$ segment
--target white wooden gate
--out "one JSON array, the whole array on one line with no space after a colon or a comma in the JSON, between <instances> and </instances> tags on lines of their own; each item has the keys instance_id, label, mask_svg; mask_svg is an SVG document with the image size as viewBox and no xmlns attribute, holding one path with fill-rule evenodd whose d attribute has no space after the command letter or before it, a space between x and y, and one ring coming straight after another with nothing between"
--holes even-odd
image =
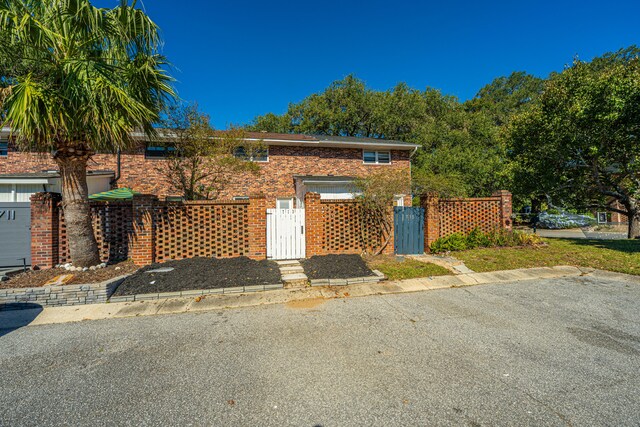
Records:
<instances>
[{"instance_id":1,"label":"white wooden gate","mask_svg":"<svg viewBox=\"0 0 640 427\"><path fill-rule=\"evenodd\" d=\"M275 260L294 259L305 258L305 209L297 208L299 209L267 209L267 258Z\"/></svg>"}]
</instances>

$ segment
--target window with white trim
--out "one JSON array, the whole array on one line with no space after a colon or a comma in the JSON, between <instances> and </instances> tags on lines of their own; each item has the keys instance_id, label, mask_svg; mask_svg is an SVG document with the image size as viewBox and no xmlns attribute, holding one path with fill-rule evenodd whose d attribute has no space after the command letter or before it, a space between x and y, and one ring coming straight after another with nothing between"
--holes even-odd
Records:
<instances>
[{"instance_id":1,"label":"window with white trim","mask_svg":"<svg viewBox=\"0 0 640 427\"><path fill-rule=\"evenodd\" d=\"M366 164L391 164L391 156L389 151L381 151L363 150L363 162Z\"/></svg>"}]
</instances>

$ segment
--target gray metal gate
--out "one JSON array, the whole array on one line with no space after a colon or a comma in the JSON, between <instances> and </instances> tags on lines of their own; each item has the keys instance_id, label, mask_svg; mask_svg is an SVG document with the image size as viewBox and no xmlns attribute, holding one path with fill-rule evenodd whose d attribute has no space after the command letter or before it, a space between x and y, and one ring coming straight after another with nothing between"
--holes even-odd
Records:
<instances>
[{"instance_id":1,"label":"gray metal gate","mask_svg":"<svg viewBox=\"0 0 640 427\"><path fill-rule=\"evenodd\" d=\"M30 219L30 203L26 202L0 202L0 267L21 266L25 263L30 266L31 260L30 248L31 244Z\"/></svg>"},{"instance_id":2,"label":"gray metal gate","mask_svg":"<svg viewBox=\"0 0 640 427\"><path fill-rule=\"evenodd\" d=\"M394 207L394 232L395 254L422 254L424 251L424 208L418 207Z\"/></svg>"}]
</instances>

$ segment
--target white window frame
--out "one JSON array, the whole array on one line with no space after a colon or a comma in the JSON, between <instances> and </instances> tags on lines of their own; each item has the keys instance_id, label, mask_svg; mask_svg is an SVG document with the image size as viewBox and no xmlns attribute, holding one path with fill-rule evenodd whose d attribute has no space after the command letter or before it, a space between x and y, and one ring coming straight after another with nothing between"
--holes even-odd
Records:
<instances>
[{"instance_id":1,"label":"white window frame","mask_svg":"<svg viewBox=\"0 0 640 427\"><path fill-rule=\"evenodd\" d=\"M279 209L292 209L294 208L294 204L293 197L289 197L291 198L277 198L276 201L276 208ZM287 202L289 203L289 207L283 208L284 207L280 207L280 202Z\"/></svg>"},{"instance_id":2,"label":"white window frame","mask_svg":"<svg viewBox=\"0 0 640 427\"><path fill-rule=\"evenodd\" d=\"M387 150L367 150L363 149L362 154L363 164L370 165L390 165L392 162L391 156L391 152ZM375 153L375 162L369 162L365 161L365 152ZM379 162L379 153L387 153L389 158L389 162L387 162L383 163Z\"/></svg>"},{"instance_id":3,"label":"white window frame","mask_svg":"<svg viewBox=\"0 0 640 427\"><path fill-rule=\"evenodd\" d=\"M400 194L401 195L394 195L394 206L400 207L404 207L404 195Z\"/></svg>"}]
</instances>

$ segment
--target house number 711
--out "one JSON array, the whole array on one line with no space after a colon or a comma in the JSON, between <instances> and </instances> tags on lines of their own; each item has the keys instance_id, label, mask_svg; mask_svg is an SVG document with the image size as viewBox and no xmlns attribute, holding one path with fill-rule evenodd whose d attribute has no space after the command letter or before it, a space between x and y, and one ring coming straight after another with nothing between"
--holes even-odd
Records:
<instances>
[{"instance_id":1,"label":"house number 711","mask_svg":"<svg viewBox=\"0 0 640 427\"><path fill-rule=\"evenodd\" d=\"M6 216L6 219L9 220L15 220L16 216L15 214L16 214L15 210L4 210L0 211L0 219L1 219Z\"/></svg>"}]
</instances>

